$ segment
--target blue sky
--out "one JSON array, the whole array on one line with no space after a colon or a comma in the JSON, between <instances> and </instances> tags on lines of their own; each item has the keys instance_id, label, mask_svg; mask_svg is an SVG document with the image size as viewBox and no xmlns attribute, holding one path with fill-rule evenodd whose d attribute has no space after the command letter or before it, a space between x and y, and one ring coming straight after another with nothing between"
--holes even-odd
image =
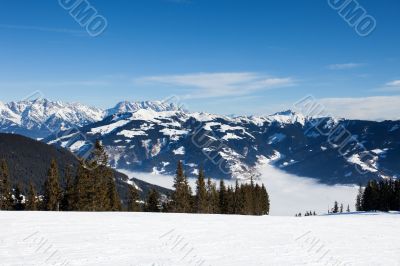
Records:
<instances>
[{"instance_id":1,"label":"blue sky","mask_svg":"<svg viewBox=\"0 0 400 266\"><path fill-rule=\"evenodd\" d=\"M100 107L110 107L120 100L155 100L177 95L190 110L227 114L266 114L290 108L292 104L307 95L312 95L320 100L333 115L360 118L382 119L398 117L400 102L400 30L400 2L396 0L358 0L359 4L377 21L376 28L368 37L360 37L325 0L296 1L292 0L132 0L92 0L88 1L109 23L103 34L93 38L56 0L29 1L17 0L2 0L0 4L0 81L1 101L19 100L39 89L47 99L67 101L77 101Z\"/></svg>"}]
</instances>

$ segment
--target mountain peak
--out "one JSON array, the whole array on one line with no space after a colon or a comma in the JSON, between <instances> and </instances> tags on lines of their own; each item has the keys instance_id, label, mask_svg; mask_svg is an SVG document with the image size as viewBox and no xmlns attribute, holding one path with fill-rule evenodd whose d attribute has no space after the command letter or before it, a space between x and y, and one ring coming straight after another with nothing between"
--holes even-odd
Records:
<instances>
[{"instance_id":1,"label":"mountain peak","mask_svg":"<svg viewBox=\"0 0 400 266\"><path fill-rule=\"evenodd\" d=\"M267 119L268 120L272 122L277 122L281 124L291 124L296 123L296 122L301 124L304 125L307 119L307 117L300 113L295 112L291 110L288 110L280 112L268 116Z\"/></svg>"},{"instance_id":2,"label":"mountain peak","mask_svg":"<svg viewBox=\"0 0 400 266\"><path fill-rule=\"evenodd\" d=\"M177 104L160 101L132 101L134 102L126 101L121 101L113 108L107 110L107 115L113 115L118 113L131 112L135 112L142 109L147 110L151 110L156 112L171 111L178 111L182 110L176 105Z\"/></svg>"}]
</instances>

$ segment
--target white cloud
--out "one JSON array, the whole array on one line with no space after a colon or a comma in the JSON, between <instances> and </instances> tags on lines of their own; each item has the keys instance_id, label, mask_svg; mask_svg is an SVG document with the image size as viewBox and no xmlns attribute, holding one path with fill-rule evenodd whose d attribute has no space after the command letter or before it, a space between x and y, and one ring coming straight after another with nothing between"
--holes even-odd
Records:
<instances>
[{"instance_id":1,"label":"white cloud","mask_svg":"<svg viewBox=\"0 0 400 266\"><path fill-rule=\"evenodd\" d=\"M357 187L353 186L342 186L338 185L334 186L330 186L319 183L313 179L298 177L298 176L286 173L278 169L271 165L263 165L260 170L262 175L260 180L265 184L269 194L271 203L271 215L286 216L284 215L295 216L293 215L300 212L304 214L307 211L315 211L319 214L327 213L328 209L333 207L334 200L340 203L343 203L345 208L350 205L351 210L354 210L354 205L357 192Z\"/></svg>"},{"instance_id":2,"label":"white cloud","mask_svg":"<svg viewBox=\"0 0 400 266\"><path fill-rule=\"evenodd\" d=\"M331 70L347 70L357 68L364 66L364 64L360 63L344 63L342 64L333 64L326 67Z\"/></svg>"},{"instance_id":3,"label":"white cloud","mask_svg":"<svg viewBox=\"0 0 400 266\"><path fill-rule=\"evenodd\" d=\"M400 80L394 80L389 82L388 82L381 87L373 90L373 91L388 92L396 92L400 91Z\"/></svg>"},{"instance_id":4,"label":"white cloud","mask_svg":"<svg viewBox=\"0 0 400 266\"><path fill-rule=\"evenodd\" d=\"M388 82L386 85L386 86L395 87L400 87L400 80L393 80L395 81Z\"/></svg>"},{"instance_id":5,"label":"white cloud","mask_svg":"<svg viewBox=\"0 0 400 266\"><path fill-rule=\"evenodd\" d=\"M295 81L289 77L273 77L257 73L249 72L234 72L232 73L198 73L179 75L154 76L141 78L135 81L141 82L167 85L185 88L188 92L185 98L204 98L230 96L248 95L258 91L271 89L291 86L295 85Z\"/></svg>"},{"instance_id":6,"label":"white cloud","mask_svg":"<svg viewBox=\"0 0 400 266\"><path fill-rule=\"evenodd\" d=\"M400 120L400 96L376 96L372 97L352 98L324 98L317 101L323 105L325 109L324 113L331 115L338 118L357 119L364 120L374 120L378 121L385 120Z\"/></svg>"}]
</instances>

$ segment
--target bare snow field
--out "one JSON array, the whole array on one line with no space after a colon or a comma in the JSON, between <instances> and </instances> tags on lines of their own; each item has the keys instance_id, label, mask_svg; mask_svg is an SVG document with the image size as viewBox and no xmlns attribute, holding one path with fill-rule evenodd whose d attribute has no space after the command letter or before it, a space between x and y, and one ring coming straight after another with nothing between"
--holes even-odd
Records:
<instances>
[{"instance_id":1,"label":"bare snow field","mask_svg":"<svg viewBox=\"0 0 400 266\"><path fill-rule=\"evenodd\" d=\"M400 265L400 214L348 214L329 216L305 217L300 218L271 216L260 217L180 214L122 213L71 213L39 212L0 212L0 265L123 265L146 266L177 266L181 265L206 266L310 265Z\"/></svg>"}]
</instances>

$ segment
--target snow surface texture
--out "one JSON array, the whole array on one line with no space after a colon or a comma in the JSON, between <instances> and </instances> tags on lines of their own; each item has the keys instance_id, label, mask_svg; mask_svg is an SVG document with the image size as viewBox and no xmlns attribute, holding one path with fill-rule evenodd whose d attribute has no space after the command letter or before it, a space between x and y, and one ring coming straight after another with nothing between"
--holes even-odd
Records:
<instances>
[{"instance_id":1,"label":"snow surface texture","mask_svg":"<svg viewBox=\"0 0 400 266\"><path fill-rule=\"evenodd\" d=\"M0 265L104 265L164 266L211 266L308 265L400 265L400 226L400 214L352 214L296 218L292 217L264 217L208 215L132 213L69 213L35 212L0 212Z\"/></svg>"},{"instance_id":2,"label":"snow surface texture","mask_svg":"<svg viewBox=\"0 0 400 266\"><path fill-rule=\"evenodd\" d=\"M259 167L260 175L258 182L265 184L269 194L271 203L270 215L282 215L291 216L302 211L303 215L307 211L315 211L320 214L328 212L328 208L332 208L334 201L344 204L344 210L349 204L351 210L354 210L354 205L358 189L356 186L330 186L318 183L312 179L300 177L286 173L278 169L271 165L267 164ZM173 176L169 176L153 173L153 174L137 172L132 172L124 170L117 170L131 177L135 177L141 180L167 188L173 189ZM195 179L189 179L189 182L192 188L195 192ZM235 180L225 180L226 184L234 185ZM219 182L217 179L213 181Z\"/></svg>"}]
</instances>

